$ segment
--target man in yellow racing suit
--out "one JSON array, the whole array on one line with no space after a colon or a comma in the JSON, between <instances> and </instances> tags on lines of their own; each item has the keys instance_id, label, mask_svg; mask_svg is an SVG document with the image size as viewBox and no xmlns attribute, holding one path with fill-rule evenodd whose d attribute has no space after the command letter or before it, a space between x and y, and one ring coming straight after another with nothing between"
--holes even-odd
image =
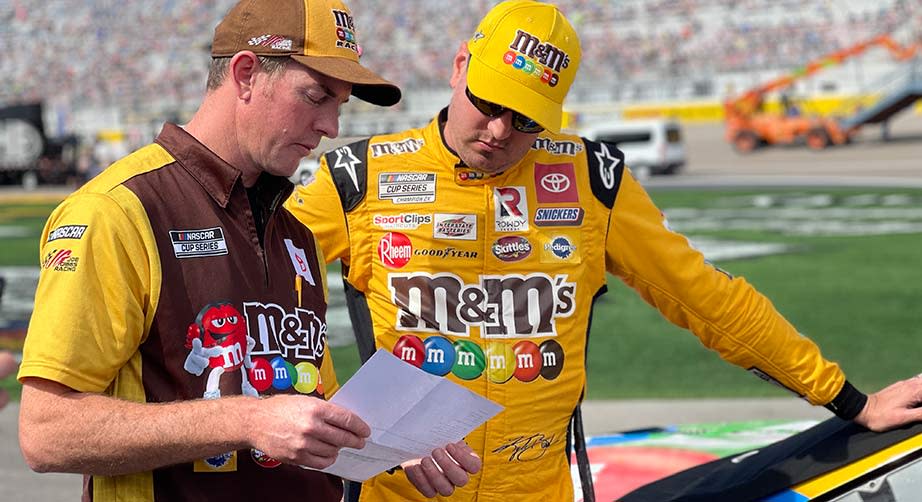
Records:
<instances>
[{"instance_id":1,"label":"man in yellow racing suit","mask_svg":"<svg viewBox=\"0 0 922 502\"><path fill-rule=\"evenodd\" d=\"M863 409L868 398L850 385L837 365L824 359L815 344L801 335L745 280L715 269L683 236L668 229L663 216L625 166L622 153L613 146L540 129L560 130L560 105L579 63L579 40L554 6L517 0L496 6L454 58L452 103L425 127L358 141L325 154L315 181L293 193L285 206L314 232L328 261L341 259L350 311L363 360L379 347L430 373L442 375L506 407L465 439L483 459L483 470L450 498L465 501L573 501L569 453L571 443L580 459L585 500L592 500L591 481L583 454L579 408L586 382L585 356L593 303L606 289L606 271L622 279L673 323L691 330L707 346L728 361L786 387L814 404L826 405L838 415L851 419ZM405 473L398 471L368 480L361 488L361 501L418 501ZM554 75L499 82L495 80L516 70L522 32L542 43L531 53ZM554 67L548 53L568 62ZM544 97L557 103L556 114L548 105Z\"/></svg>"}]
</instances>

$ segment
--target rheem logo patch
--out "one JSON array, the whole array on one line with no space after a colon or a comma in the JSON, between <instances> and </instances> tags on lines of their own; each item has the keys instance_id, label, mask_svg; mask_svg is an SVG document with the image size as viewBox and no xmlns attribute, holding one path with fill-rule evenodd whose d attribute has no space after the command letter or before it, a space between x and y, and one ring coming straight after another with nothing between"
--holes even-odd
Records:
<instances>
[{"instance_id":1,"label":"rheem logo patch","mask_svg":"<svg viewBox=\"0 0 922 502\"><path fill-rule=\"evenodd\" d=\"M413 254L413 247L409 238L404 234L397 232L389 232L381 238L377 249L379 258L382 264L389 268L396 269L404 267L410 260Z\"/></svg>"}]
</instances>

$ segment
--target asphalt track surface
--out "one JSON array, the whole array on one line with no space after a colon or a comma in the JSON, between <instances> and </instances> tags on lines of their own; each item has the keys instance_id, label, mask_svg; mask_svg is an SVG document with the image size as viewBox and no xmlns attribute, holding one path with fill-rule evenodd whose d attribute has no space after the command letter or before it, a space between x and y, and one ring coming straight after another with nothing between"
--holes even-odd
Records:
<instances>
[{"instance_id":1,"label":"asphalt track surface","mask_svg":"<svg viewBox=\"0 0 922 502\"><path fill-rule=\"evenodd\" d=\"M891 142L882 142L877 128L867 128L853 144L816 153L801 147L788 147L765 149L746 156L736 155L723 140L721 127L713 125L694 125L684 127L689 163L685 171L676 176L650 178L643 183L652 189L728 187L821 186L922 187L922 115L905 113L891 124ZM718 399L595 401L585 403L584 416L588 433L595 435L663 425L763 419L821 419L830 417L825 409L811 406L797 398L774 398L770 399ZM37 474L30 471L23 461L18 445L17 430L18 405L14 403L0 412L0 501L47 501L80 500L81 476L72 474ZM0 187L0 197L22 192L8 187Z\"/></svg>"}]
</instances>

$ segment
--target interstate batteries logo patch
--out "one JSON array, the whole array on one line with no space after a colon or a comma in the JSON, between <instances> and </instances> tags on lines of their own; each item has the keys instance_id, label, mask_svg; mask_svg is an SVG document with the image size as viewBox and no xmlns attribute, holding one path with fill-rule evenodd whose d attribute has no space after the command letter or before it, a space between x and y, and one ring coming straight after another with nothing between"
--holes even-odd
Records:
<instances>
[{"instance_id":1,"label":"interstate batteries logo patch","mask_svg":"<svg viewBox=\"0 0 922 502\"><path fill-rule=\"evenodd\" d=\"M222 227L211 228L194 230L171 230L170 235L175 257L181 258L206 257L224 255L229 254Z\"/></svg>"},{"instance_id":2,"label":"interstate batteries logo patch","mask_svg":"<svg viewBox=\"0 0 922 502\"><path fill-rule=\"evenodd\" d=\"M396 204L430 203L435 201L436 177L435 173L423 173L408 172L404 173L383 173L379 175L378 195L380 200L390 200Z\"/></svg>"},{"instance_id":3,"label":"interstate batteries logo patch","mask_svg":"<svg viewBox=\"0 0 922 502\"><path fill-rule=\"evenodd\" d=\"M433 230L433 238L440 239L476 240L477 236L477 219L476 215L470 214L436 214Z\"/></svg>"}]
</instances>

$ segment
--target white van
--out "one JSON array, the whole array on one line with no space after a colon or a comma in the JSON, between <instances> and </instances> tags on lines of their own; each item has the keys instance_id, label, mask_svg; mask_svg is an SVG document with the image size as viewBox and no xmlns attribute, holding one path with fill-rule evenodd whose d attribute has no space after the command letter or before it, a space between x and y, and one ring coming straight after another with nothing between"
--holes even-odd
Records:
<instances>
[{"instance_id":1,"label":"white van","mask_svg":"<svg viewBox=\"0 0 922 502\"><path fill-rule=\"evenodd\" d=\"M312 157L305 157L300 160L298 167L293 175L288 178L294 185L306 185L313 181L315 172L319 169L319 160Z\"/></svg>"},{"instance_id":2,"label":"white van","mask_svg":"<svg viewBox=\"0 0 922 502\"><path fill-rule=\"evenodd\" d=\"M649 174L674 174L680 171L686 163L686 155L681 129L678 123L665 120L636 120L595 123L578 131L580 135L594 141L602 141L616 145L625 154L625 163L631 169L635 176L643 177Z\"/></svg>"}]
</instances>

